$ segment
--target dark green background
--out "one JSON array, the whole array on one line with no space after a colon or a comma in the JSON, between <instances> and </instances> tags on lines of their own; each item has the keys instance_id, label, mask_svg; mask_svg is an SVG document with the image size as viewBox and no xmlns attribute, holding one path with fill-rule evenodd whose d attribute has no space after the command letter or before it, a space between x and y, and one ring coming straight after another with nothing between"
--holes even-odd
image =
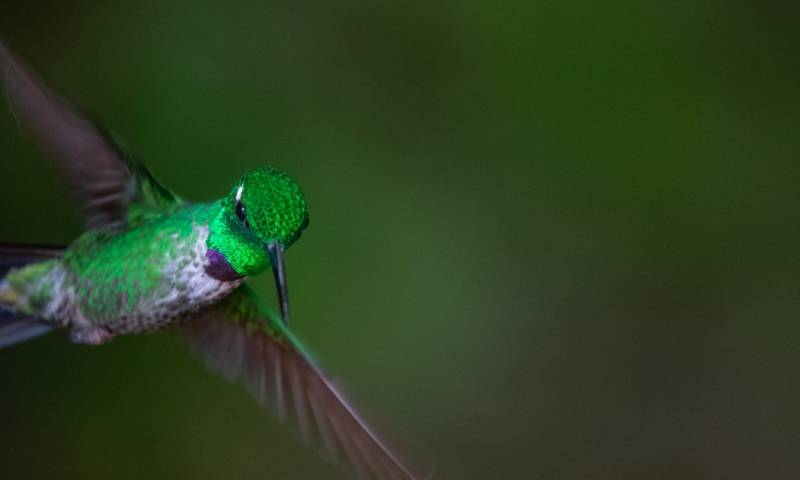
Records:
<instances>
[{"instance_id":1,"label":"dark green background","mask_svg":"<svg viewBox=\"0 0 800 480\"><path fill-rule=\"evenodd\" d=\"M193 200L222 196L244 170L270 163L296 176L310 203L311 225L287 257L295 327L360 406L442 479L798 478L800 474L800 271L799 244L800 74L798 7L792 2L404 2L140 2L0 0L0 35L60 91L120 135L165 183ZM118 339L100 348L74 346L59 334L0 352L0 478L300 479L345 477L300 444L243 392L195 363L176 334ZM0 112L0 240L65 243L81 233L81 221L50 166L3 108ZM257 285L272 297L271 279L263 278Z\"/></svg>"}]
</instances>

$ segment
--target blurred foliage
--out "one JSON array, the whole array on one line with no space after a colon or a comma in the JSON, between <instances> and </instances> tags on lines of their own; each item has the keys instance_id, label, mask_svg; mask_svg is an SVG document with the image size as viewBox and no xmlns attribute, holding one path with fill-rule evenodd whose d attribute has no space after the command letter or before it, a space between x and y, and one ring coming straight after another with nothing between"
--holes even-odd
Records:
<instances>
[{"instance_id":1,"label":"blurred foliage","mask_svg":"<svg viewBox=\"0 0 800 480\"><path fill-rule=\"evenodd\" d=\"M482 2L159 2L0 0L0 35L56 88L121 136L168 186L198 201L222 196L245 169L268 162L297 177L310 203L311 226L287 257L296 328L361 406L442 478L798 478L800 381L798 177L798 6L791 2L506 2L502 5ZM174 333L119 339L101 348L80 347L53 336L0 352L2 439L0 478L288 478L345 478L301 445L245 394L195 363ZM20 133L9 111L0 111L0 240L66 244L82 231L74 206L40 152ZM270 278L257 284L271 295Z\"/></svg>"}]
</instances>

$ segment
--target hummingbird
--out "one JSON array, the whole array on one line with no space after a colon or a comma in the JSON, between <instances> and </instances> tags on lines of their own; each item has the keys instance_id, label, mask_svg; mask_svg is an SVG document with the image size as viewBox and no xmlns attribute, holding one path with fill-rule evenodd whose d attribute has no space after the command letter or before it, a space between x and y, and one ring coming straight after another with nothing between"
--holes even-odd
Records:
<instances>
[{"instance_id":1,"label":"hummingbird","mask_svg":"<svg viewBox=\"0 0 800 480\"><path fill-rule=\"evenodd\" d=\"M367 424L323 372L301 341L290 331L288 291L283 255L300 237L309 221L306 199L294 178L268 165L244 173L223 198L205 203L190 202L162 185L139 160L127 153L116 139L48 87L35 72L0 42L0 79L17 122L40 144L75 192L86 221L86 231L65 247L0 244L0 348L56 330L65 331L73 343L99 346L121 335L135 335L170 328L179 329L192 348L211 369L242 383L259 400L325 456L362 479L411 479L415 477ZM280 315L271 309L248 283L248 278L270 269L275 279Z\"/></svg>"}]
</instances>

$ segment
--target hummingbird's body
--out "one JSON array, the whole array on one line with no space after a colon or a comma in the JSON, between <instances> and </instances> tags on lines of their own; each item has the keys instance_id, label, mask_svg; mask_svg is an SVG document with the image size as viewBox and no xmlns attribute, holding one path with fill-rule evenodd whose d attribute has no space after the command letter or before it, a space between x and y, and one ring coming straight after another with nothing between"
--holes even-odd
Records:
<instances>
[{"instance_id":1,"label":"hummingbird's body","mask_svg":"<svg viewBox=\"0 0 800 480\"><path fill-rule=\"evenodd\" d=\"M161 185L140 162L123 153L119 146L47 87L0 43L0 78L19 122L37 138L75 189L87 219L87 230L65 249L0 245L0 348L54 330L66 330L75 343L99 345L119 335L139 334L178 325L192 348L212 368L242 382L261 401L271 407L280 418L289 420L305 440L316 443L331 460L342 460L363 479L409 479L414 478L392 454L329 381L288 327L288 301L282 256L308 225L307 202L294 179L271 167L256 168L244 174L224 198L208 203L190 203ZM246 278L271 268L275 277L282 317L278 317L247 284Z\"/></svg>"},{"instance_id":2,"label":"hummingbird's body","mask_svg":"<svg viewBox=\"0 0 800 480\"><path fill-rule=\"evenodd\" d=\"M62 257L31 265L10 273L5 282L0 283L0 299L22 313L69 330L73 340L84 343L101 343L110 339L113 335L141 333L172 325L216 302L241 284L243 277L222 280L213 276L212 261L208 254L209 224L220 210L220 201L209 204L187 204L166 213L152 213L125 228L114 227L87 231L67 248Z\"/></svg>"}]
</instances>

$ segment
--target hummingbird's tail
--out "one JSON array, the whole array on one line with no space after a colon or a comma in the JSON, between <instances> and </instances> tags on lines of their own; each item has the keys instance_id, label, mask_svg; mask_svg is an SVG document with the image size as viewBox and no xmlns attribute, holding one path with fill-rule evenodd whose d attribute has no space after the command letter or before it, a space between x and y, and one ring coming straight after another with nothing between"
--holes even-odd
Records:
<instances>
[{"instance_id":1,"label":"hummingbird's tail","mask_svg":"<svg viewBox=\"0 0 800 480\"><path fill-rule=\"evenodd\" d=\"M49 246L0 244L0 348L15 344L41 335L50 331L52 327L39 322L35 319L15 312L3 307L6 296L12 293L8 287L5 278L9 271L33 263L57 257L63 252L63 248Z\"/></svg>"}]
</instances>

